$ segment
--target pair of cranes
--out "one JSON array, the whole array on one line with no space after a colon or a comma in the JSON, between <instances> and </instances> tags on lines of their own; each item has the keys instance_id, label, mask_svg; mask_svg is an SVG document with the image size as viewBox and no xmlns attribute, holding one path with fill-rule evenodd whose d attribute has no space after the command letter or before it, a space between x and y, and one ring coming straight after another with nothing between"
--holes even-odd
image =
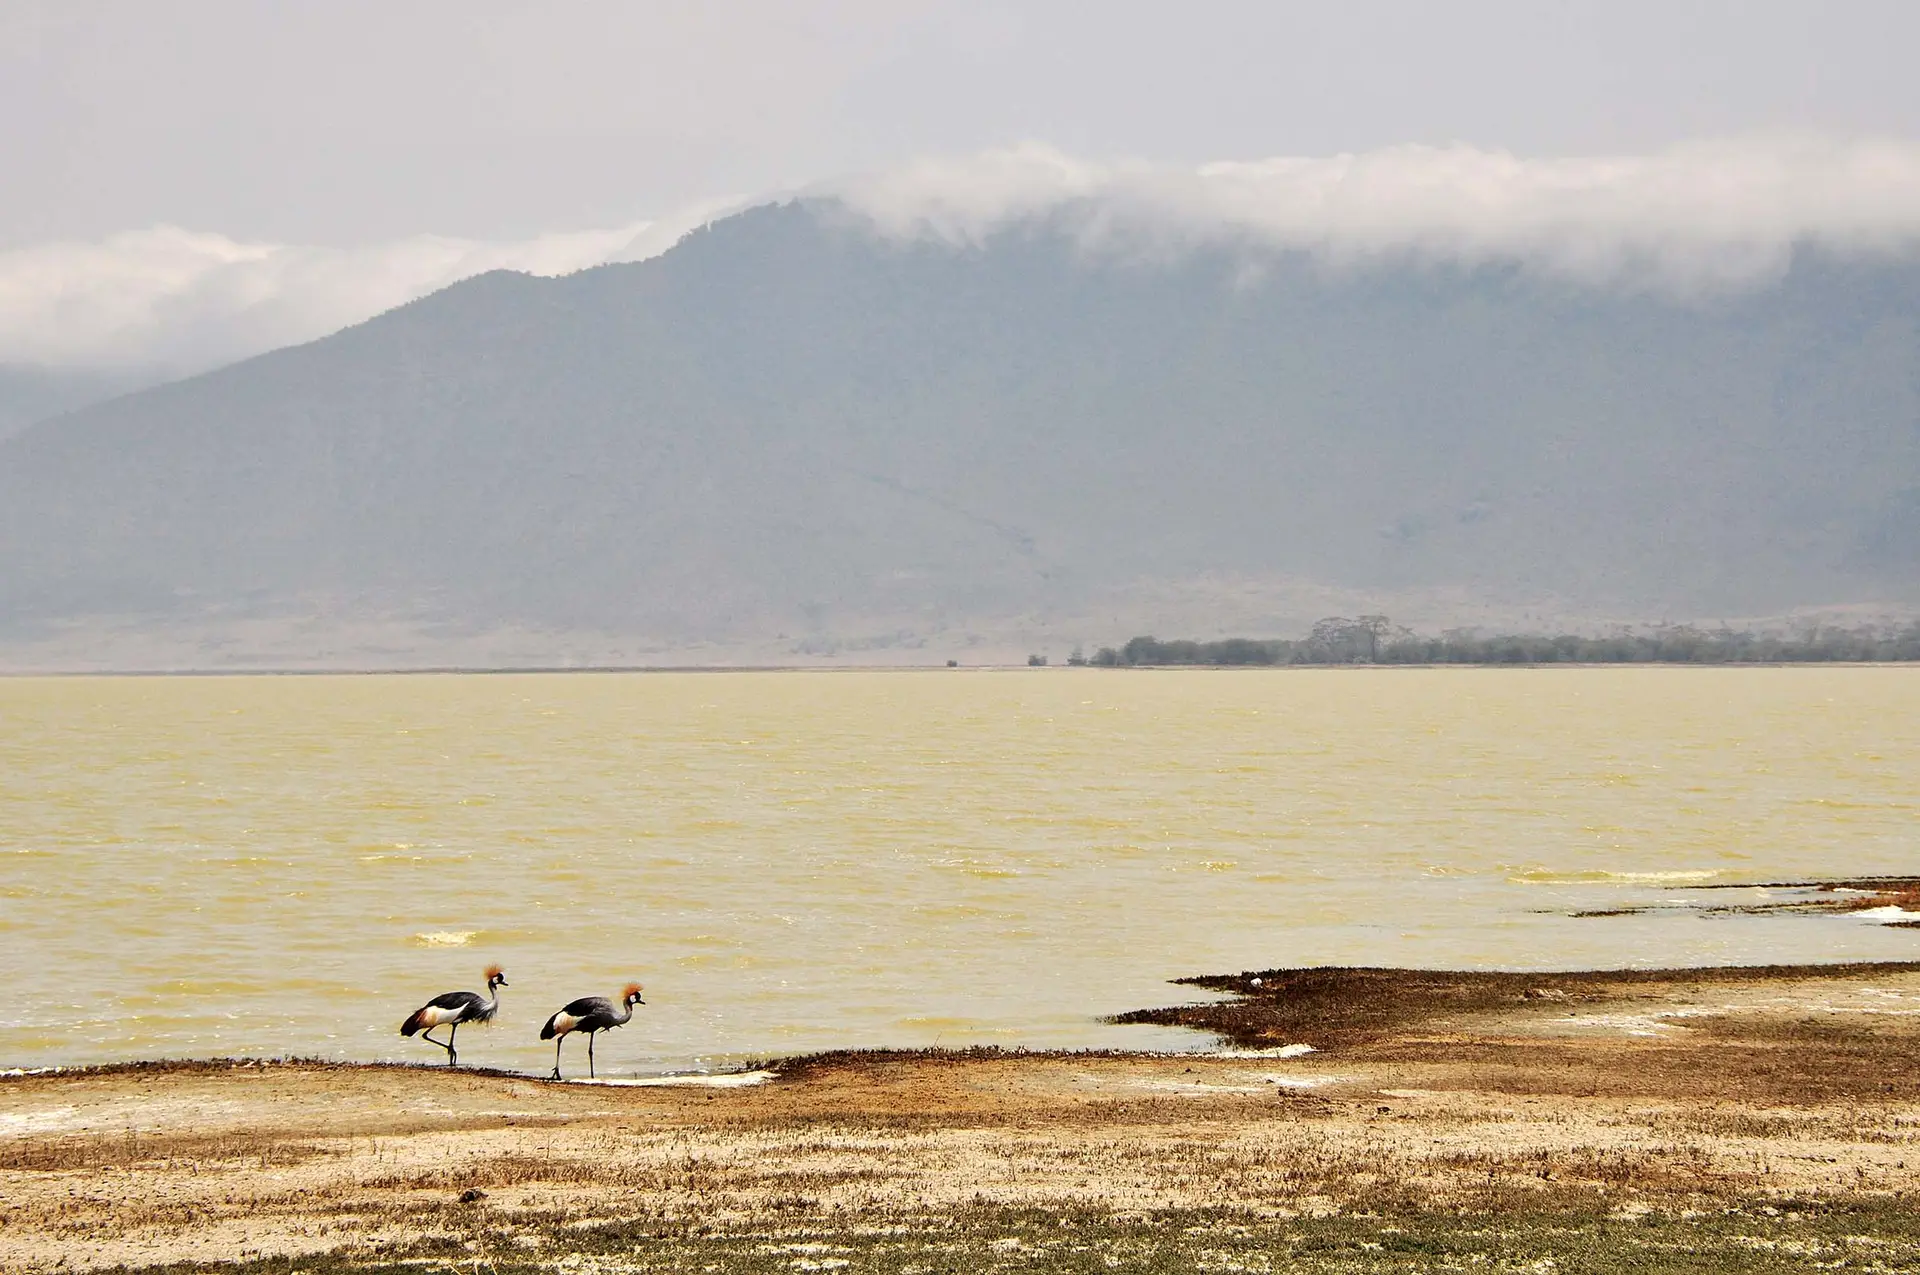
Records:
<instances>
[{"instance_id":1,"label":"pair of cranes","mask_svg":"<svg viewBox=\"0 0 1920 1275\"><path fill-rule=\"evenodd\" d=\"M492 965L485 970L487 997L467 990L439 994L407 1018L399 1030L404 1037L418 1035L446 1051L449 1067L458 1064L454 1041L459 1024L491 1022L498 1010L498 988L508 985L500 966ZM619 1005L607 997L591 996L572 1001L548 1018L540 1033L540 1040L554 1039L556 1052L552 1079L562 1079L560 1068L561 1045L568 1033L585 1032L588 1044L590 1078L594 1078L593 1042L595 1033L628 1023L634 1006L643 1004L640 983L629 984L622 990ZM448 1026L448 1037L444 1042L431 1036L432 1029Z\"/></svg>"}]
</instances>

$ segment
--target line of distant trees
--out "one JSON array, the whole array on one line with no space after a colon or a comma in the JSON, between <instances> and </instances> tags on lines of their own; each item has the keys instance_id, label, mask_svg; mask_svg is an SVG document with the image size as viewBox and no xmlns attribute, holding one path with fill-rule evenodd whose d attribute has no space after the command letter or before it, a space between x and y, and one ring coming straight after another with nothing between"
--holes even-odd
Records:
<instances>
[{"instance_id":1,"label":"line of distant trees","mask_svg":"<svg viewBox=\"0 0 1920 1275\"><path fill-rule=\"evenodd\" d=\"M1162 640L1149 636L1135 637L1119 648L1103 647L1084 662L1101 668L1169 665L1270 666L1376 664L1389 665L1439 664L1488 665L1579 663L1614 664L1713 664L1920 661L1920 621L1901 627L1812 626L1791 634L1700 628L1688 625L1664 625L1638 630L1624 628L1601 636L1562 635L1483 635L1473 630L1450 630L1436 637L1417 634L1379 615L1323 618L1303 639Z\"/></svg>"}]
</instances>

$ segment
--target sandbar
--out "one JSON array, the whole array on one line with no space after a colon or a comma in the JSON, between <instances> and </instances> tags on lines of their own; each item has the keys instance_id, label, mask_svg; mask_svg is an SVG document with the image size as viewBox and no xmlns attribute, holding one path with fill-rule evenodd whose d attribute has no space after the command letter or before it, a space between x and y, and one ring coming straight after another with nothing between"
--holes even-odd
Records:
<instances>
[{"instance_id":1,"label":"sandbar","mask_svg":"<svg viewBox=\"0 0 1920 1275\"><path fill-rule=\"evenodd\" d=\"M583 1085L470 1069L287 1061L159 1063L0 1076L0 1270L510 1271L1080 1269L1399 1270L1554 1262L1596 1269L1664 1269L1659 1254L1686 1252L1692 1269L1784 1269L1816 1260L1895 1269L1920 1257L1920 963L1502 975L1396 970L1277 970L1190 980L1233 998L1124 1016L1215 1033L1209 1053L950 1051L846 1052L772 1062L733 1082Z\"/></svg>"}]
</instances>

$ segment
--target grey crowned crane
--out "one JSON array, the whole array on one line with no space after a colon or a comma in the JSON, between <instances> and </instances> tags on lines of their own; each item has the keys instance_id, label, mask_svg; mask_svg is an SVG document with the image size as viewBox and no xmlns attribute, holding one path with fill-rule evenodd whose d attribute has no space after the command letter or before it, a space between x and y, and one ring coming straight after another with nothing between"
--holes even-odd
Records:
<instances>
[{"instance_id":1,"label":"grey crowned crane","mask_svg":"<svg viewBox=\"0 0 1920 1275\"><path fill-rule=\"evenodd\" d=\"M573 1032L586 1032L588 1042L590 1078L594 1078L593 1046L595 1033L625 1024L631 1019L633 1006L643 1004L640 984L632 983L623 988L619 1005L604 997L586 997L571 1002L551 1017L542 1028L540 1035L541 1040L554 1039L556 1051L553 1079L562 1079L560 1068L561 1045L566 1035Z\"/></svg>"},{"instance_id":2,"label":"grey crowned crane","mask_svg":"<svg viewBox=\"0 0 1920 1275\"><path fill-rule=\"evenodd\" d=\"M449 1067L458 1064L454 1041L459 1024L470 1022L484 1023L493 1019L498 1009L497 988L508 985L500 967L494 964L485 970L488 999L469 991L448 992L435 997L407 1018L399 1030L403 1036L410 1037L418 1033L426 1040L446 1050ZM442 1025L449 1026L449 1038L444 1042L431 1037L431 1030Z\"/></svg>"}]
</instances>

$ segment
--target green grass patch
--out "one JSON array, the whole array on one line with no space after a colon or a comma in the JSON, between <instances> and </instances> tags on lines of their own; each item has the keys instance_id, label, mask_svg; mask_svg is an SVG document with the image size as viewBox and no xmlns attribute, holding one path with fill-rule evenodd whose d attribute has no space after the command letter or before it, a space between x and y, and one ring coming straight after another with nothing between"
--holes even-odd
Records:
<instances>
[{"instance_id":1,"label":"green grass patch","mask_svg":"<svg viewBox=\"0 0 1920 1275\"><path fill-rule=\"evenodd\" d=\"M1267 1272L1303 1275L1434 1271L1611 1273L1722 1272L1763 1275L1816 1269L1889 1272L1920 1270L1920 1214L1899 1200L1773 1204L1696 1214L1484 1213L1267 1219L1229 1212L1174 1212L1132 1216L975 1207L945 1213L895 1217L806 1215L787 1223L722 1230L684 1219L589 1220L495 1215L481 1208L447 1216L447 1234L402 1248L223 1264L180 1264L137 1268L140 1275L419 1275L423 1272L536 1275L559 1271L586 1273L698 1272L702 1275L791 1275L795 1272L908 1275L987 1272L1068 1273Z\"/></svg>"}]
</instances>

